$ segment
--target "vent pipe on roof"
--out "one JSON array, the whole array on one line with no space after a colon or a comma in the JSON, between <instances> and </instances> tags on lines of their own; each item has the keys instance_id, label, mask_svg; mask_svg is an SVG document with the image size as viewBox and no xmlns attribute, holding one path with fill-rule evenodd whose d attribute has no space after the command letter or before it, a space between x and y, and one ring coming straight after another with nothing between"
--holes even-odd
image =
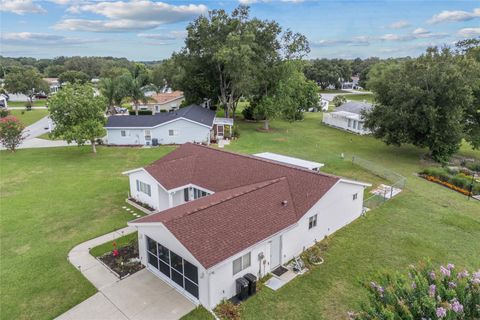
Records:
<instances>
[{"instance_id":1,"label":"vent pipe on roof","mask_svg":"<svg viewBox=\"0 0 480 320\"><path fill-rule=\"evenodd\" d=\"M283 200L282 202L282 206L286 207L288 203L288 201L287 200Z\"/></svg>"}]
</instances>

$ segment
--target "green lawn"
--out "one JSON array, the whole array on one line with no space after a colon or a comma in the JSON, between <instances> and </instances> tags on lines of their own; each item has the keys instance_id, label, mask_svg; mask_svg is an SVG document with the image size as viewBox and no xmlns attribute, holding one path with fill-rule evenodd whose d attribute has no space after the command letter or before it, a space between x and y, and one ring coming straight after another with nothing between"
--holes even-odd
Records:
<instances>
[{"instance_id":1,"label":"green lawn","mask_svg":"<svg viewBox=\"0 0 480 320\"><path fill-rule=\"evenodd\" d=\"M47 148L19 150L15 153L0 151L0 242L1 246L0 255L0 319L52 319L94 294L96 290L67 260L68 251L79 243L126 226L126 222L135 218L123 208L128 189L128 179L120 173L125 170L145 165L159 158L171 150L171 146L152 149L98 147L98 155L93 155L89 146L84 147Z\"/></svg>"},{"instance_id":2,"label":"green lawn","mask_svg":"<svg viewBox=\"0 0 480 320\"><path fill-rule=\"evenodd\" d=\"M293 123L272 120L272 132L266 133L256 130L263 124L238 121L241 137L226 149L248 153L266 151L277 152L325 163L324 171L370 182L379 183L381 179L341 158L339 154L356 155L396 171L407 177L407 189L399 196L338 232L332 237L324 264L306 275L297 278L275 293L266 288L245 303L243 317L248 319L345 319L345 311L357 309L365 297L360 282L371 278L377 270L403 270L411 263L429 256L436 264L449 262L475 269L480 265L480 242L480 202L468 201L465 196L414 176L426 164L420 160L425 151L411 146L389 147L370 137L361 137L321 125L321 113L308 113L304 121ZM81 147L20 150L15 153L0 152L0 245L0 314L0 319L52 319L92 295L96 290L66 259L69 250L77 244L122 227L134 217L122 209L128 186L127 178L119 174L124 170L145 165L167 153L171 147L153 149L100 147L97 155L92 155L90 147ZM198 308L186 319L209 319L206 311ZM463 146L461 152L480 159L480 153Z\"/></svg>"},{"instance_id":3,"label":"green lawn","mask_svg":"<svg viewBox=\"0 0 480 320\"><path fill-rule=\"evenodd\" d=\"M19 110L9 110L11 115L12 115L16 117L26 126L30 125L34 123L44 117L48 115L48 110L44 109L32 109L31 111Z\"/></svg>"},{"instance_id":4,"label":"green lawn","mask_svg":"<svg viewBox=\"0 0 480 320\"><path fill-rule=\"evenodd\" d=\"M272 122L273 133L266 133L255 130L262 124L241 123L241 138L226 149L247 153L266 151L282 153L325 163L323 171L370 181L369 175L338 156L343 153L350 155L354 154L395 171L407 177L407 188L402 194L335 233L331 239L324 263L306 275L298 277L275 293L267 288L245 302L243 319L345 319L347 311L358 310L361 303L365 301L366 295L361 283L370 280L378 270L405 271L408 265L428 257L435 263L453 263L459 267L466 267L477 270L480 265L480 242L480 202L471 200L460 194L415 176L424 164L421 158L425 151L412 146L390 147L370 137L354 135L321 125L321 113L308 113L304 121L291 124L278 121ZM465 144L460 152L480 159L480 152L472 150ZM187 319L203 318L202 310L195 310Z\"/></svg>"},{"instance_id":5,"label":"green lawn","mask_svg":"<svg viewBox=\"0 0 480 320\"><path fill-rule=\"evenodd\" d=\"M349 93L349 92L344 90L338 89L321 89L320 88L319 93Z\"/></svg>"},{"instance_id":6,"label":"green lawn","mask_svg":"<svg viewBox=\"0 0 480 320\"><path fill-rule=\"evenodd\" d=\"M106 253L109 252L113 251L114 247L113 246L113 242L116 242L117 248L117 249L125 246L129 244L133 241L137 241L138 233L136 232L117 238L93 248L89 251L92 256L97 257L101 256Z\"/></svg>"},{"instance_id":7,"label":"green lawn","mask_svg":"<svg viewBox=\"0 0 480 320\"><path fill-rule=\"evenodd\" d=\"M26 101L8 101L8 107L24 107L26 106L28 102ZM47 100L34 100L32 106L37 107L41 106L45 106L47 104Z\"/></svg>"},{"instance_id":8,"label":"green lawn","mask_svg":"<svg viewBox=\"0 0 480 320\"><path fill-rule=\"evenodd\" d=\"M365 93L367 94L351 94L343 95L347 100L356 101L365 101L371 103L373 102L373 94Z\"/></svg>"}]
</instances>

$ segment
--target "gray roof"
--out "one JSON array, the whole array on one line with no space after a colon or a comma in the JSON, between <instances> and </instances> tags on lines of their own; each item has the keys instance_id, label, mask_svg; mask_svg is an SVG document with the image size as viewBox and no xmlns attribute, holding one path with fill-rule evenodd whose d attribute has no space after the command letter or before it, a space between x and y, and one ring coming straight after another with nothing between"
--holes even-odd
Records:
<instances>
[{"instance_id":1,"label":"gray roof","mask_svg":"<svg viewBox=\"0 0 480 320\"><path fill-rule=\"evenodd\" d=\"M349 101L336 108L334 111L344 111L359 114L364 110L368 111L373 108L373 105L369 103L363 102L353 101Z\"/></svg>"},{"instance_id":2,"label":"gray roof","mask_svg":"<svg viewBox=\"0 0 480 320\"><path fill-rule=\"evenodd\" d=\"M211 127L215 117L215 112L196 105L191 105L187 107L181 108L172 112L160 113L153 115L141 115L137 116L133 115L123 116L110 116L107 121L105 127L109 128L140 127L151 128L176 119L182 118L186 119Z\"/></svg>"}]
</instances>

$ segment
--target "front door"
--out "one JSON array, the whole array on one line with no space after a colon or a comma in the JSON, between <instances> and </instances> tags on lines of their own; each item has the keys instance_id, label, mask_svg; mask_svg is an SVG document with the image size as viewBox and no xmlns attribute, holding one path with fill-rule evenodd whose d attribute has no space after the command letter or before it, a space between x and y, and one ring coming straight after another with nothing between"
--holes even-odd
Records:
<instances>
[{"instance_id":1,"label":"front door","mask_svg":"<svg viewBox=\"0 0 480 320\"><path fill-rule=\"evenodd\" d=\"M281 264L281 236L275 236L270 243L270 269L272 270L274 269Z\"/></svg>"},{"instance_id":2,"label":"front door","mask_svg":"<svg viewBox=\"0 0 480 320\"><path fill-rule=\"evenodd\" d=\"M223 137L224 135L224 128L223 124L222 126L217 125L217 136L219 137Z\"/></svg>"}]
</instances>

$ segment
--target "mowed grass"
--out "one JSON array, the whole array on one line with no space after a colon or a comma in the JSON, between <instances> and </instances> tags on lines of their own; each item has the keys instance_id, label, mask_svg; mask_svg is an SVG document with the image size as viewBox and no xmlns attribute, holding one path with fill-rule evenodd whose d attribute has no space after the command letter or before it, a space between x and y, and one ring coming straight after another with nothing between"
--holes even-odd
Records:
<instances>
[{"instance_id":1,"label":"mowed grass","mask_svg":"<svg viewBox=\"0 0 480 320\"><path fill-rule=\"evenodd\" d=\"M324 264L297 278L275 292L266 288L244 303L243 319L345 319L348 311L357 310L366 299L363 283L371 280L379 272L405 272L408 265L429 258L436 264L455 263L459 268L466 267L476 271L480 265L480 204L458 193L415 176L422 166L429 164L421 159L427 151L411 146L395 147L386 145L371 137L354 135L322 125L320 113L308 113L304 121L289 124L281 121L272 121L272 132L266 133L255 130L263 124L239 122L241 137L226 149L247 153L266 151L281 153L321 162L326 164L322 171L378 184L378 178L351 164L350 157L355 155L402 174L408 179L406 189L398 196L337 232L331 238ZM480 151L474 151L467 145L463 145L460 153L480 159ZM195 313L200 313L199 320L206 314L200 310L195 310L187 319L195 319ZM347 156L344 161L340 156L341 152Z\"/></svg>"},{"instance_id":2,"label":"mowed grass","mask_svg":"<svg viewBox=\"0 0 480 320\"><path fill-rule=\"evenodd\" d=\"M128 179L120 172L145 165L167 154L173 148L165 147L153 149L125 148L110 148L100 147L97 155L91 154L91 147L77 147L19 150L15 153L0 151L0 245L0 319L52 319L94 294L96 290L67 260L68 252L76 245L85 241L126 226L126 222L135 218L123 208L128 189Z\"/></svg>"},{"instance_id":3,"label":"mowed grass","mask_svg":"<svg viewBox=\"0 0 480 320\"><path fill-rule=\"evenodd\" d=\"M373 94L369 93L365 93L367 94L351 94L343 95L347 100L352 101L359 101L363 102L363 101L371 103L373 102L374 98Z\"/></svg>"},{"instance_id":4,"label":"mowed grass","mask_svg":"<svg viewBox=\"0 0 480 320\"><path fill-rule=\"evenodd\" d=\"M25 106L29 103L26 101L8 101L8 107L27 107ZM32 106L35 107L46 106L47 104L47 100L43 99L39 100L34 100Z\"/></svg>"},{"instance_id":5,"label":"mowed grass","mask_svg":"<svg viewBox=\"0 0 480 320\"><path fill-rule=\"evenodd\" d=\"M49 114L48 110L44 109L33 109L29 111L23 110L19 110L15 109L13 110L9 110L11 115L16 117L26 126L28 126L36 122Z\"/></svg>"},{"instance_id":6,"label":"mowed grass","mask_svg":"<svg viewBox=\"0 0 480 320\"><path fill-rule=\"evenodd\" d=\"M113 244L115 241L117 249L124 247L130 244L134 241L136 242L138 237L138 234L139 233L135 232L130 234L113 239L112 240L95 247L89 250L90 254L95 257L99 257L103 255L108 252L113 252L114 248Z\"/></svg>"}]
</instances>

